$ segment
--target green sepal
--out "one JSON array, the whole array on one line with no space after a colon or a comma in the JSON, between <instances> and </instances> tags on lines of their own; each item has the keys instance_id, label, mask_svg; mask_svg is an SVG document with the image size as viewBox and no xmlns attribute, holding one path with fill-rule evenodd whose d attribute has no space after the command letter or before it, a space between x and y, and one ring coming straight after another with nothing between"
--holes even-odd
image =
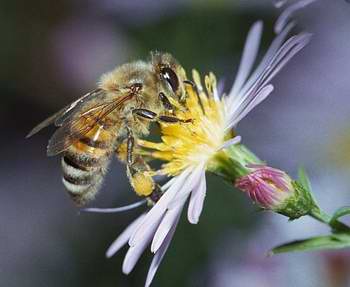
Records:
<instances>
[{"instance_id":1,"label":"green sepal","mask_svg":"<svg viewBox=\"0 0 350 287\"><path fill-rule=\"evenodd\" d=\"M256 157L248 148L241 144L235 144L220 152L215 156L207 166L207 170L221 177L231 183L235 182L237 178L244 176L250 173L252 171L246 165L253 164L262 164L263 162Z\"/></svg>"},{"instance_id":2,"label":"green sepal","mask_svg":"<svg viewBox=\"0 0 350 287\"><path fill-rule=\"evenodd\" d=\"M302 167L300 167L298 171L299 182L304 188L310 192L311 192L311 183L307 174L304 168Z\"/></svg>"},{"instance_id":3,"label":"green sepal","mask_svg":"<svg viewBox=\"0 0 350 287\"><path fill-rule=\"evenodd\" d=\"M268 254L272 256L273 255L282 253L293 252L313 251L317 250L332 249L339 249L343 248L350 247L350 234L346 233L336 233L331 235L325 236L314 237L302 240L298 240L283 244L272 249Z\"/></svg>"},{"instance_id":4,"label":"green sepal","mask_svg":"<svg viewBox=\"0 0 350 287\"><path fill-rule=\"evenodd\" d=\"M345 206L336 210L332 216L329 223L332 226L336 224L337 220L341 217L345 216L346 215L350 215L350 208L349 206Z\"/></svg>"},{"instance_id":5,"label":"green sepal","mask_svg":"<svg viewBox=\"0 0 350 287\"><path fill-rule=\"evenodd\" d=\"M301 217L309 214L312 209L318 208L315 202L311 193L308 189L304 187L304 185L297 181L292 181L292 185L295 192L287 199L283 205L278 207L275 211L283 215L287 216L290 220L294 220Z\"/></svg>"}]
</instances>

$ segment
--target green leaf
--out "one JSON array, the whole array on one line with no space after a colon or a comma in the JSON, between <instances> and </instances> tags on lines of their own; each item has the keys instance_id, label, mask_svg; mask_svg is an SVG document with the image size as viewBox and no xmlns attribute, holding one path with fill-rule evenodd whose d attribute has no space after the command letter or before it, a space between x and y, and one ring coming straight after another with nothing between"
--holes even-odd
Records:
<instances>
[{"instance_id":1,"label":"green leaf","mask_svg":"<svg viewBox=\"0 0 350 287\"><path fill-rule=\"evenodd\" d=\"M311 184L306 172L304 168L302 167L300 167L298 171L299 182L307 191L311 192Z\"/></svg>"},{"instance_id":2,"label":"green leaf","mask_svg":"<svg viewBox=\"0 0 350 287\"><path fill-rule=\"evenodd\" d=\"M350 208L349 206L345 206L343 207L342 207L335 211L335 212L332 217L330 221L330 225L334 225L338 218L342 217L346 215L350 215Z\"/></svg>"},{"instance_id":3,"label":"green leaf","mask_svg":"<svg viewBox=\"0 0 350 287\"><path fill-rule=\"evenodd\" d=\"M281 253L293 252L312 251L316 250L335 249L350 247L350 234L344 233L331 234L333 235L315 237L302 240L298 240L287 243L276 247L272 249L269 253L269 255L273 255Z\"/></svg>"}]
</instances>

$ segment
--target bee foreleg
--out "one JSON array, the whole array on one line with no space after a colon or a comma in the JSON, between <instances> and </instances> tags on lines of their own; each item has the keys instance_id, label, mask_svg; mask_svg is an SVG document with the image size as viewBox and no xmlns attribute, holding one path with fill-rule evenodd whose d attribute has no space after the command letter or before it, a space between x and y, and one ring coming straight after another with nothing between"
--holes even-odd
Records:
<instances>
[{"instance_id":1,"label":"bee foreleg","mask_svg":"<svg viewBox=\"0 0 350 287\"><path fill-rule=\"evenodd\" d=\"M186 119L186 120L175 117L169 116L167 116L162 115L158 117L158 120L162 122L171 123L180 123L178 122L184 123L188 123L193 121L190 119Z\"/></svg>"},{"instance_id":2,"label":"bee foreleg","mask_svg":"<svg viewBox=\"0 0 350 287\"><path fill-rule=\"evenodd\" d=\"M171 113L173 113L173 107L169 100L162 91L161 93L160 91L159 96L159 98L162 103L163 107L168 111Z\"/></svg>"},{"instance_id":3,"label":"bee foreleg","mask_svg":"<svg viewBox=\"0 0 350 287\"><path fill-rule=\"evenodd\" d=\"M159 117L155 112L145 109L135 109L131 112L136 116L155 121L159 121L169 123L177 123L181 122L183 123L187 123L193 121L190 119L184 120L176 117L170 116L160 115Z\"/></svg>"},{"instance_id":4,"label":"bee foreleg","mask_svg":"<svg viewBox=\"0 0 350 287\"><path fill-rule=\"evenodd\" d=\"M144 118L144 119L155 120L157 119L157 114L151 111L146 109L141 109L141 108L139 109L135 109L132 111L133 115Z\"/></svg>"}]
</instances>

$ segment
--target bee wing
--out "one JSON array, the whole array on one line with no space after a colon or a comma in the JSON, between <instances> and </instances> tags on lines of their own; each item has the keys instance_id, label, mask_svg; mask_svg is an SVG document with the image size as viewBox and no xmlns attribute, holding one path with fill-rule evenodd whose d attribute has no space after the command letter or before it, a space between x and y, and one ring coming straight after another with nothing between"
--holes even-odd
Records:
<instances>
[{"instance_id":1,"label":"bee wing","mask_svg":"<svg viewBox=\"0 0 350 287\"><path fill-rule=\"evenodd\" d=\"M57 127L62 125L64 121L66 121L71 118L74 114L74 112L81 108L82 105L86 103L90 100L100 96L105 95L105 92L101 89L97 89L93 91L86 94L80 98L69 105L60 110L42 122L36 126L30 131L26 137L27 138L31 137L32 136L37 133L44 128L54 123Z\"/></svg>"},{"instance_id":2,"label":"bee wing","mask_svg":"<svg viewBox=\"0 0 350 287\"><path fill-rule=\"evenodd\" d=\"M78 114L75 113L73 117L67 118L63 121L61 127L54 133L49 142L47 149L47 153L49 156L56 155L67 149L71 145L81 138L94 128L97 123L101 123L105 117L117 108L121 106L125 102L129 100L134 96L131 93L126 95L118 97L116 99L97 105L91 106L85 111L81 112Z\"/></svg>"}]
</instances>

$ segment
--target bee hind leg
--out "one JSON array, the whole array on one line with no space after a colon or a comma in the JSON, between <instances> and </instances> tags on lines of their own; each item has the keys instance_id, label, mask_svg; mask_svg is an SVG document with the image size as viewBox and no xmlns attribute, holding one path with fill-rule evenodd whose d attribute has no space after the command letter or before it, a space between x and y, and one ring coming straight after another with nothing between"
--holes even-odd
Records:
<instances>
[{"instance_id":1,"label":"bee hind leg","mask_svg":"<svg viewBox=\"0 0 350 287\"><path fill-rule=\"evenodd\" d=\"M128 136L126 146L126 156L127 174L130 182L133 188L138 195L148 197L151 202L159 200L158 195L161 191L161 190L158 184L156 184L154 180L150 174L151 168L146 162L141 155L134 154L134 150L135 140L132 134L132 130L128 130Z\"/></svg>"}]
</instances>

